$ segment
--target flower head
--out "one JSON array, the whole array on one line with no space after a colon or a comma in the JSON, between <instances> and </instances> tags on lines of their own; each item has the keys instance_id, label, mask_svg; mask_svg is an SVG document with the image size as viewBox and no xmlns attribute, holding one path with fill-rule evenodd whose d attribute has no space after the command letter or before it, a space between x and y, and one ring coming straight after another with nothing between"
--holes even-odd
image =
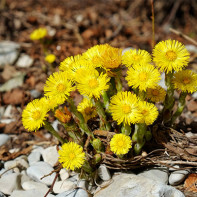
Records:
<instances>
[{"instance_id":1,"label":"flower head","mask_svg":"<svg viewBox=\"0 0 197 197\"><path fill-rule=\"evenodd\" d=\"M147 88L152 88L156 87L158 82L159 82L160 78L160 74L158 70L154 68L154 66L150 64L144 64L146 65L136 66L135 67L135 68L130 67L128 71L127 72L128 76L127 74L126 80L128 81L128 85L131 86L133 86L133 88L139 88L140 91L146 91Z\"/></svg>"},{"instance_id":2,"label":"flower head","mask_svg":"<svg viewBox=\"0 0 197 197\"><path fill-rule=\"evenodd\" d=\"M109 85L106 83L108 83L110 79L107 75L102 73L99 76L99 73L94 69L95 70L90 69L92 70L86 70L86 72L81 72L76 75L76 85L79 92L83 95L85 95L92 99L93 95L95 98L99 99L101 94L109 88Z\"/></svg>"},{"instance_id":3,"label":"flower head","mask_svg":"<svg viewBox=\"0 0 197 197\"><path fill-rule=\"evenodd\" d=\"M111 151L118 155L121 155L126 154L130 151L129 150L132 146L132 142L129 136L128 136L124 134L115 134L111 140L110 143L110 147Z\"/></svg>"},{"instance_id":4,"label":"flower head","mask_svg":"<svg viewBox=\"0 0 197 197\"><path fill-rule=\"evenodd\" d=\"M154 88L148 88L147 91L147 95L146 93L147 98L148 98L153 102L160 102L164 101L166 94L166 93L165 89L158 85L159 86L157 86Z\"/></svg>"},{"instance_id":5,"label":"flower head","mask_svg":"<svg viewBox=\"0 0 197 197\"><path fill-rule=\"evenodd\" d=\"M97 117L97 113L95 107L89 99L85 98L84 98L81 103L79 103L78 107L77 105L77 110L82 113L83 117L84 117L85 121L89 121L88 120L95 117L96 115Z\"/></svg>"},{"instance_id":6,"label":"flower head","mask_svg":"<svg viewBox=\"0 0 197 197\"><path fill-rule=\"evenodd\" d=\"M42 97L40 100L43 104L44 105L49 109L47 110L52 110L59 105L63 103L60 102L59 104L56 99L51 98L47 97Z\"/></svg>"},{"instance_id":7,"label":"flower head","mask_svg":"<svg viewBox=\"0 0 197 197\"><path fill-rule=\"evenodd\" d=\"M67 72L56 72L49 76L49 77L46 82L45 86L44 87L45 96L50 97L48 98L54 99L58 102L56 103L62 104L66 99L68 95L69 97L71 90L72 92L75 88L71 85L73 85L73 82L69 80Z\"/></svg>"},{"instance_id":8,"label":"flower head","mask_svg":"<svg viewBox=\"0 0 197 197\"><path fill-rule=\"evenodd\" d=\"M45 57L45 61L49 63L53 63L56 59L56 56L53 54L49 54Z\"/></svg>"},{"instance_id":9,"label":"flower head","mask_svg":"<svg viewBox=\"0 0 197 197\"><path fill-rule=\"evenodd\" d=\"M197 74L190 70L183 70L181 71L180 71L174 74L174 76L172 82L173 83L175 88L181 90L183 92L187 92L192 93L196 91L197 91Z\"/></svg>"},{"instance_id":10,"label":"flower head","mask_svg":"<svg viewBox=\"0 0 197 197\"><path fill-rule=\"evenodd\" d=\"M141 116L141 115L138 108L138 100L136 96L130 92L124 91L126 92L119 92L111 98L109 108L110 112L111 110L113 120L117 121L118 124L122 124L120 123L127 124L132 124L136 123Z\"/></svg>"},{"instance_id":11,"label":"flower head","mask_svg":"<svg viewBox=\"0 0 197 197\"><path fill-rule=\"evenodd\" d=\"M30 39L33 40L39 40L43 38L47 35L47 31L46 28L39 28L35 30L30 34Z\"/></svg>"},{"instance_id":12,"label":"flower head","mask_svg":"<svg viewBox=\"0 0 197 197\"><path fill-rule=\"evenodd\" d=\"M69 142L64 144L63 144L61 148L58 152L59 156L59 162L62 163L62 166L67 169L70 170L74 170L81 167L84 163L85 159L85 154L81 146L73 142Z\"/></svg>"},{"instance_id":13,"label":"flower head","mask_svg":"<svg viewBox=\"0 0 197 197\"><path fill-rule=\"evenodd\" d=\"M128 67L134 66L137 65L143 65L149 63L151 63L151 56L147 51L143 50L140 50L132 49L127 51L123 54L122 59L122 63Z\"/></svg>"},{"instance_id":14,"label":"flower head","mask_svg":"<svg viewBox=\"0 0 197 197\"><path fill-rule=\"evenodd\" d=\"M141 118L138 123L146 123L144 124L149 125L153 124L153 123L156 119L158 116L158 112L157 108L154 104L146 102L147 101L139 101L139 109L142 116L141 117Z\"/></svg>"},{"instance_id":15,"label":"flower head","mask_svg":"<svg viewBox=\"0 0 197 197\"><path fill-rule=\"evenodd\" d=\"M43 103L40 99L35 99L27 105L25 109L23 110L22 115L22 121L24 128L28 130L29 131L35 131L39 129L43 124L44 126L44 121L45 121L48 115L47 116L48 108Z\"/></svg>"},{"instance_id":16,"label":"flower head","mask_svg":"<svg viewBox=\"0 0 197 197\"><path fill-rule=\"evenodd\" d=\"M171 72L174 70L176 71L180 71L181 70L188 65L189 59L189 53L183 44L177 41L173 40L165 40L167 41L162 41L157 44L153 50L153 61L154 61L156 66L162 71L165 71L166 73Z\"/></svg>"}]
</instances>

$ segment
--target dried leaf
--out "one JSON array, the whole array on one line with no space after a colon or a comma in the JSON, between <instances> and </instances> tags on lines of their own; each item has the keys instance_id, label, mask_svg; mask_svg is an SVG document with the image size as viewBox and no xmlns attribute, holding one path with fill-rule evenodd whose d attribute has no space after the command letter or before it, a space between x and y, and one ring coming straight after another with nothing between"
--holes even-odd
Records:
<instances>
[{"instance_id":1,"label":"dried leaf","mask_svg":"<svg viewBox=\"0 0 197 197\"><path fill-rule=\"evenodd\" d=\"M190 174L186 180L185 181L184 186L186 190L194 192L197 192L197 174Z\"/></svg>"}]
</instances>

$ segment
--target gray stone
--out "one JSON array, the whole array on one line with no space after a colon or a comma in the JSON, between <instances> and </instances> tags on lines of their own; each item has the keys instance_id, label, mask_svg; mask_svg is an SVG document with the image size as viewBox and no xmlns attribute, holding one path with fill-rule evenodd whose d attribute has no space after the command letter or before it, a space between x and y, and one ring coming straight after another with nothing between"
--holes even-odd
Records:
<instances>
[{"instance_id":1,"label":"gray stone","mask_svg":"<svg viewBox=\"0 0 197 197\"><path fill-rule=\"evenodd\" d=\"M166 90L167 90L167 86L165 84L165 73L162 73L161 75L161 79L159 83L160 86Z\"/></svg>"},{"instance_id":2,"label":"gray stone","mask_svg":"<svg viewBox=\"0 0 197 197\"><path fill-rule=\"evenodd\" d=\"M98 175L103 181L107 181L111 179L111 176L109 171L106 167L105 165L100 165L98 169Z\"/></svg>"},{"instance_id":3,"label":"gray stone","mask_svg":"<svg viewBox=\"0 0 197 197\"><path fill-rule=\"evenodd\" d=\"M10 169L15 167L19 167L21 169L25 169L29 167L29 165L26 160L20 157L21 158L16 158L15 160L11 160L4 163L5 170L6 169Z\"/></svg>"},{"instance_id":4,"label":"gray stone","mask_svg":"<svg viewBox=\"0 0 197 197\"><path fill-rule=\"evenodd\" d=\"M88 188L88 182L86 180L82 179L83 180L79 180L77 183L77 187L80 188L87 190Z\"/></svg>"},{"instance_id":5,"label":"gray stone","mask_svg":"<svg viewBox=\"0 0 197 197\"><path fill-rule=\"evenodd\" d=\"M36 189L41 190L45 193L50 189L44 184L39 182L31 181L27 181L22 183L22 188L25 190L29 190Z\"/></svg>"},{"instance_id":6,"label":"gray stone","mask_svg":"<svg viewBox=\"0 0 197 197\"><path fill-rule=\"evenodd\" d=\"M26 68L30 67L33 63L33 59L28 55L24 54L21 54L16 64L18 67L22 68Z\"/></svg>"},{"instance_id":7,"label":"gray stone","mask_svg":"<svg viewBox=\"0 0 197 197\"><path fill-rule=\"evenodd\" d=\"M52 174L42 179L40 179L44 176L49 174L54 170L52 166L49 164L45 162L38 162L33 164L28 168L27 169L27 175L33 179L34 180L45 184L49 186L51 185L55 177L55 173Z\"/></svg>"},{"instance_id":8,"label":"gray stone","mask_svg":"<svg viewBox=\"0 0 197 197\"><path fill-rule=\"evenodd\" d=\"M32 180L29 176L28 177L26 173L24 174L23 175L21 171L22 176L21 177L21 185L25 182L32 181Z\"/></svg>"},{"instance_id":9,"label":"gray stone","mask_svg":"<svg viewBox=\"0 0 197 197\"><path fill-rule=\"evenodd\" d=\"M13 173L2 177L1 179L0 177L0 191L4 193L5 194L10 195L13 191L17 189L21 189L20 182L21 175L18 173Z\"/></svg>"},{"instance_id":10,"label":"gray stone","mask_svg":"<svg viewBox=\"0 0 197 197\"><path fill-rule=\"evenodd\" d=\"M61 168L59 175L60 173L60 177L62 181L63 181L69 178L69 174L67 170L63 168L62 170Z\"/></svg>"},{"instance_id":11,"label":"gray stone","mask_svg":"<svg viewBox=\"0 0 197 197\"><path fill-rule=\"evenodd\" d=\"M10 136L6 134L0 134L0 146L4 145L10 138Z\"/></svg>"},{"instance_id":12,"label":"gray stone","mask_svg":"<svg viewBox=\"0 0 197 197\"><path fill-rule=\"evenodd\" d=\"M193 53L191 52L196 53L197 53L197 47L193 45L185 45L186 48L189 52Z\"/></svg>"},{"instance_id":13,"label":"gray stone","mask_svg":"<svg viewBox=\"0 0 197 197\"><path fill-rule=\"evenodd\" d=\"M0 173L1 177L5 176L9 174L12 174L13 173L13 169L8 170L4 168L3 167L0 171Z\"/></svg>"},{"instance_id":14,"label":"gray stone","mask_svg":"<svg viewBox=\"0 0 197 197\"><path fill-rule=\"evenodd\" d=\"M35 189L30 190L25 191L17 190L13 191L13 192L10 197L43 197L46 193L41 190ZM48 194L47 197L55 197L54 195L50 194Z\"/></svg>"},{"instance_id":15,"label":"gray stone","mask_svg":"<svg viewBox=\"0 0 197 197\"><path fill-rule=\"evenodd\" d=\"M35 99L40 97L41 96L41 92L40 92L36 90L31 90L30 92L31 96Z\"/></svg>"},{"instance_id":16,"label":"gray stone","mask_svg":"<svg viewBox=\"0 0 197 197\"><path fill-rule=\"evenodd\" d=\"M7 118L12 118L13 117L11 113L12 109L12 105L8 105L6 108L4 113L3 116Z\"/></svg>"},{"instance_id":17,"label":"gray stone","mask_svg":"<svg viewBox=\"0 0 197 197\"><path fill-rule=\"evenodd\" d=\"M7 64L13 64L17 58L19 54L19 50L18 50L20 47L20 45L14 42L8 41L1 41L0 44L0 67L1 67Z\"/></svg>"},{"instance_id":18,"label":"gray stone","mask_svg":"<svg viewBox=\"0 0 197 197\"><path fill-rule=\"evenodd\" d=\"M44 148L43 147L34 145L33 148L32 152L40 152L42 155L42 153L44 150Z\"/></svg>"},{"instance_id":19,"label":"gray stone","mask_svg":"<svg viewBox=\"0 0 197 197\"><path fill-rule=\"evenodd\" d=\"M168 172L167 168L153 168L146 170L138 174L139 176L143 176L145 177L153 180L156 181L166 184L168 183Z\"/></svg>"},{"instance_id":20,"label":"gray stone","mask_svg":"<svg viewBox=\"0 0 197 197\"><path fill-rule=\"evenodd\" d=\"M0 193L0 197L6 197L1 191Z\"/></svg>"},{"instance_id":21,"label":"gray stone","mask_svg":"<svg viewBox=\"0 0 197 197\"><path fill-rule=\"evenodd\" d=\"M43 160L48 163L52 166L54 166L58 161L59 154L58 154L56 146L51 146L53 147L49 147L45 149L44 150L42 153Z\"/></svg>"},{"instance_id":22,"label":"gray stone","mask_svg":"<svg viewBox=\"0 0 197 197\"><path fill-rule=\"evenodd\" d=\"M172 172L169 177L169 184L174 186L177 185L178 185L185 180L186 177L190 171L188 170L178 170L173 172Z\"/></svg>"},{"instance_id":23,"label":"gray stone","mask_svg":"<svg viewBox=\"0 0 197 197\"><path fill-rule=\"evenodd\" d=\"M31 152L29 156L28 157L28 161L30 165L31 165L39 161L40 161L41 155L41 153L39 152Z\"/></svg>"},{"instance_id":24,"label":"gray stone","mask_svg":"<svg viewBox=\"0 0 197 197\"><path fill-rule=\"evenodd\" d=\"M65 191L73 190L76 186L76 184L70 181L66 180L64 181L59 181L55 182L53 189L54 193L61 193Z\"/></svg>"},{"instance_id":25,"label":"gray stone","mask_svg":"<svg viewBox=\"0 0 197 197\"><path fill-rule=\"evenodd\" d=\"M119 174L121 175L117 175L113 176L113 179L109 185L104 188L101 188L98 192L98 189L95 193L94 197L106 197L106 193L108 197L156 197L160 197L164 196L169 197L184 197L183 193L176 189L172 187L156 181L154 181L145 177L136 175L134 174Z\"/></svg>"},{"instance_id":26,"label":"gray stone","mask_svg":"<svg viewBox=\"0 0 197 197\"><path fill-rule=\"evenodd\" d=\"M68 191L61 193L55 196L58 197L89 197L88 193L84 190L82 189L77 189L69 191Z\"/></svg>"}]
</instances>

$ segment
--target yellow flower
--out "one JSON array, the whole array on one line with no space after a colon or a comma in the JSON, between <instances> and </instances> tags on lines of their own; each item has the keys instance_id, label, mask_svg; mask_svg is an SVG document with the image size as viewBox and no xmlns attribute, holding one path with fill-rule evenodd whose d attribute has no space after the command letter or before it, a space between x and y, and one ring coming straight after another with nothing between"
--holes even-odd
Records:
<instances>
[{"instance_id":1,"label":"yellow flower","mask_svg":"<svg viewBox=\"0 0 197 197\"><path fill-rule=\"evenodd\" d=\"M118 155L121 155L126 154L130 151L129 150L132 146L132 142L129 136L128 136L124 134L115 134L111 140L110 143L110 147L111 151Z\"/></svg>"},{"instance_id":2,"label":"yellow flower","mask_svg":"<svg viewBox=\"0 0 197 197\"><path fill-rule=\"evenodd\" d=\"M78 107L77 105L77 110L82 113L83 116L86 122L90 119L98 115L97 114L95 107L89 99L85 98L84 98L81 103L79 103Z\"/></svg>"},{"instance_id":3,"label":"yellow flower","mask_svg":"<svg viewBox=\"0 0 197 197\"><path fill-rule=\"evenodd\" d=\"M139 119L138 123L146 123L144 124L149 125L153 124L153 123L156 119L157 118L159 113L158 112L157 108L154 104L146 102L147 101L139 101L139 110L141 114L142 115L140 121Z\"/></svg>"},{"instance_id":4,"label":"yellow flower","mask_svg":"<svg viewBox=\"0 0 197 197\"><path fill-rule=\"evenodd\" d=\"M146 93L147 98L148 98L153 102L160 102L164 101L166 94L166 93L165 89L158 85L159 86L157 86L154 88L148 88L147 91L147 95Z\"/></svg>"},{"instance_id":5,"label":"yellow flower","mask_svg":"<svg viewBox=\"0 0 197 197\"><path fill-rule=\"evenodd\" d=\"M72 68L73 63L74 63L81 59L82 57L82 55L75 55L77 56L72 56L68 57L61 62L59 68L61 71L68 71L68 69Z\"/></svg>"},{"instance_id":6,"label":"yellow flower","mask_svg":"<svg viewBox=\"0 0 197 197\"><path fill-rule=\"evenodd\" d=\"M82 147L74 142L70 142L63 144L61 148L58 152L59 156L59 162L62 163L63 168L66 168L68 170L74 170L80 168L84 164L85 160L85 153L83 151Z\"/></svg>"},{"instance_id":7,"label":"yellow flower","mask_svg":"<svg viewBox=\"0 0 197 197\"><path fill-rule=\"evenodd\" d=\"M49 54L45 57L45 61L49 63L53 63L56 59L56 56L53 54Z\"/></svg>"},{"instance_id":8,"label":"yellow flower","mask_svg":"<svg viewBox=\"0 0 197 197\"><path fill-rule=\"evenodd\" d=\"M122 63L128 67L134 66L137 65L143 65L149 63L151 63L151 56L147 51L143 50L140 50L132 49L127 51L123 54L122 59Z\"/></svg>"},{"instance_id":9,"label":"yellow flower","mask_svg":"<svg viewBox=\"0 0 197 197\"><path fill-rule=\"evenodd\" d=\"M43 38L47 35L47 31L46 28L39 28L35 30L30 34L30 39L33 40L39 40Z\"/></svg>"},{"instance_id":10,"label":"yellow flower","mask_svg":"<svg viewBox=\"0 0 197 197\"><path fill-rule=\"evenodd\" d=\"M146 65L136 66L135 67L135 68L130 67L128 71L127 72L128 75L127 76L125 79L128 81L128 85L133 87L134 88L139 88L140 91L146 91L147 88L152 88L156 87L158 82L159 82L161 78L160 79L160 74L158 70L154 68L154 66L150 64L144 64Z\"/></svg>"},{"instance_id":11,"label":"yellow flower","mask_svg":"<svg viewBox=\"0 0 197 197\"><path fill-rule=\"evenodd\" d=\"M82 95L86 95L90 98L94 97L98 99L99 99L101 94L109 88L109 85L106 83L108 83L110 79L107 75L102 73L99 76L99 74L95 69L93 70L86 70L86 72L81 72L76 75L76 80L77 84L76 85L78 90Z\"/></svg>"},{"instance_id":12,"label":"yellow flower","mask_svg":"<svg viewBox=\"0 0 197 197\"><path fill-rule=\"evenodd\" d=\"M196 91L197 91L197 74L190 70L182 70L182 71L175 73L173 77L172 83L173 83L175 88L181 90L183 92L187 92L192 93Z\"/></svg>"},{"instance_id":13,"label":"yellow flower","mask_svg":"<svg viewBox=\"0 0 197 197\"><path fill-rule=\"evenodd\" d=\"M55 99L58 104L63 104L66 99L68 95L69 97L71 90L72 92L75 88L71 85L73 85L73 82L68 79L68 75L67 72L56 72L49 76L49 77L46 82L45 86L44 87L45 96L49 97L51 99Z\"/></svg>"},{"instance_id":14,"label":"yellow flower","mask_svg":"<svg viewBox=\"0 0 197 197\"><path fill-rule=\"evenodd\" d=\"M59 105L63 103L58 103L56 99L55 98L43 97L40 99L43 104L44 105L49 109L47 110L52 110Z\"/></svg>"},{"instance_id":15,"label":"yellow flower","mask_svg":"<svg viewBox=\"0 0 197 197\"><path fill-rule=\"evenodd\" d=\"M189 59L189 53L183 44L177 41L173 40L165 40L167 41L162 41L157 44L153 50L153 61L154 61L156 66L162 71L165 71L166 73L171 72L174 70L176 71L180 71L181 70L188 65Z\"/></svg>"},{"instance_id":16,"label":"yellow flower","mask_svg":"<svg viewBox=\"0 0 197 197\"><path fill-rule=\"evenodd\" d=\"M120 123L127 124L133 124L137 122L141 117L141 115L138 108L138 100L136 96L130 92L124 91L126 92L119 92L111 98L110 102L109 109L112 114L112 116L113 120L117 121L118 124L122 124Z\"/></svg>"},{"instance_id":17,"label":"yellow flower","mask_svg":"<svg viewBox=\"0 0 197 197\"><path fill-rule=\"evenodd\" d=\"M25 109L23 110L22 115L22 121L24 128L28 130L29 131L35 131L39 129L43 124L44 126L44 121L45 121L48 115L47 116L48 108L43 103L40 99L35 99L27 105Z\"/></svg>"}]
</instances>

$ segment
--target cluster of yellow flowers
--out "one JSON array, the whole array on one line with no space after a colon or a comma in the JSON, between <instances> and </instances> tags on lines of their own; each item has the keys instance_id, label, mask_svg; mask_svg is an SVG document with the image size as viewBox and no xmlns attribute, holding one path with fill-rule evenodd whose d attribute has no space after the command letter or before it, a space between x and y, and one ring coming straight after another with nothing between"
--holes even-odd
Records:
<instances>
[{"instance_id":1,"label":"cluster of yellow flowers","mask_svg":"<svg viewBox=\"0 0 197 197\"><path fill-rule=\"evenodd\" d=\"M60 63L59 72L56 72L49 76L44 87L44 97L30 102L24 110L22 114L22 121L25 128L30 131L36 131L42 126L46 126L48 113L50 111L54 112L55 116L65 125L71 120L71 114L78 118L77 124L83 136L91 136L92 142L95 138L93 132L88 130L88 120L100 116L100 129L107 129L110 133L110 127L109 120L114 121L122 127L120 132L114 135L109 143L111 151L117 155L123 155L128 153L134 143L138 147L143 146L146 133L146 127L153 124L159 114L158 110L154 103L164 101L166 97L166 91L158 84L161 78L161 72L166 72L166 77L169 73L173 74L171 78L171 90L172 88L185 92L192 93L197 90L197 74L190 70L182 70L188 65L189 59L189 54L184 45L177 41L173 40L166 40L158 43L153 50L152 56L147 51L132 49L127 51L123 54L121 49L113 47L107 44L97 45L89 49L82 54L74 56L68 57ZM82 166L85 160L85 153L82 146L78 145L73 137L73 142L68 142L64 143L59 151L59 160L65 168L73 170ZM84 97L82 101L76 108L70 95L72 91L77 91ZM121 72L123 66L128 67L126 80L130 89L125 91L121 81L123 77ZM67 103L71 112L61 119L62 111L57 111L60 105ZM131 124L138 125L132 137ZM142 129L140 133L138 132L139 128ZM100 148L96 148L98 153ZM36 38L32 35L32 39Z\"/></svg>"}]
</instances>

